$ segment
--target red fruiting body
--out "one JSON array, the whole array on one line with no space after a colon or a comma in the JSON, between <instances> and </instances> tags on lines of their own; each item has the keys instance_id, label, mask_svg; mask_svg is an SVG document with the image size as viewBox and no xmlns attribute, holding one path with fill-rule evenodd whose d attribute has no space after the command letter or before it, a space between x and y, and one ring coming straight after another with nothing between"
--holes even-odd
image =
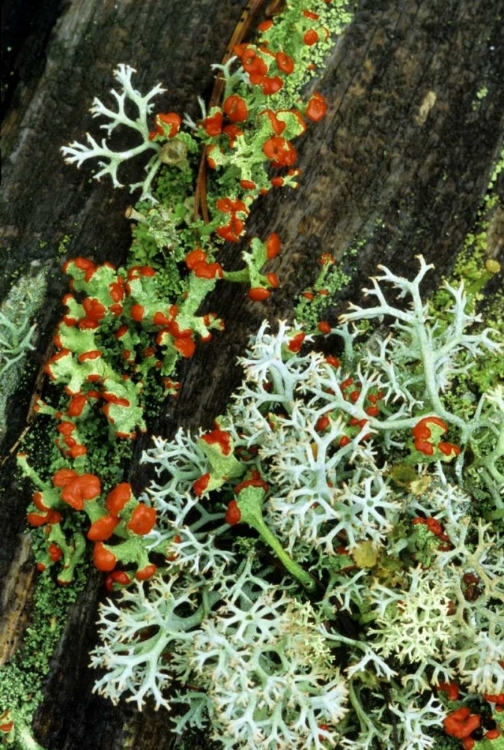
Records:
<instances>
[{"instance_id":1,"label":"red fruiting body","mask_svg":"<svg viewBox=\"0 0 504 750\"><path fill-rule=\"evenodd\" d=\"M306 117L313 122L318 122L327 114L327 102L325 98L322 94L315 92L308 101L306 112Z\"/></svg>"},{"instance_id":2,"label":"red fruiting body","mask_svg":"<svg viewBox=\"0 0 504 750\"><path fill-rule=\"evenodd\" d=\"M448 683L444 682L438 683L437 689L445 692L449 701L454 701L458 700L459 696L459 688L457 684L452 682Z\"/></svg>"},{"instance_id":3,"label":"red fruiting body","mask_svg":"<svg viewBox=\"0 0 504 750\"><path fill-rule=\"evenodd\" d=\"M476 584L480 582L480 578L475 574L470 572L468 572L463 575L462 579L464 583L468 585L471 584Z\"/></svg>"},{"instance_id":4,"label":"red fruiting body","mask_svg":"<svg viewBox=\"0 0 504 750\"><path fill-rule=\"evenodd\" d=\"M250 486L263 488L266 493L269 489L269 485L261 477L261 476L257 470L253 470L251 478L243 481L234 487L234 494L237 495L246 487Z\"/></svg>"},{"instance_id":5,"label":"red fruiting body","mask_svg":"<svg viewBox=\"0 0 504 750\"><path fill-rule=\"evenodd\" d=\"M196 347L195 343L192 338L187 337L185 338L176 338L174 341L174 346L177 350L183 356L187 358L191 357L194 353Z\"/></svg>"},{"instance_id":6,"label":"red fruiting body","mask_svg":"<svg viewBox=\"0 0 504 750\"><path fill-rule=\"evenodd\" d=\"M235 52L241 59L244 70L250 74L253 73L261 75L266 75L268 68L264 60L257 54L256 50L250 47L244 47L239 56L237 52Z\"/></svg>"},{"instance_id":7,"label":"red fruiting body","mask_svg":"<svg viewBox=\"0 0 504 750\"><path fill-rule=\"evenodd\" d=\"M273 21L272 19L268 19L259 23L257 27L259 31L263 33L268 30L273 26Z\"/></svg>"},{"instance_id":8,"label":"red fruiting body","mask_svg":"<svg viewBox=\"0 0 504 750\"><path fill-rule=\"evenodd\" d=\"M216 233L223 239L227 241L236 243L240 241L240 236L243 230L245 225L243 221L236 217L233 217L227 225L217 228Z\"/></svg>"},{"instance_id":9,"label":"red fruiting body","mask_svg":"<svg viewBox=\"0 0 504 750\"><path fill-rule=\"evenodd\" d=\"M286 128L286 123L279 119L274 111L270 109L266 109L261 112L261 115L266 115L269 120L273 130L276 136L280 136Z\"/></svg>"},{"instance_id":10,"label":"red fruiting body","mask_svg":"<svg viewBox=\"0 0 504 750\"><path fill-rule=\"evenodd\" d=\"M67 349L62 349L51 357L45 365L44 370L49 377L53 380L56 380L56 376L52 373L51 369L51 365L57 362L58 360L63 358L72 353Z\"/></svg>"},{"instance_id":11,"label":"red fruiting body","mask_svg":"<svg viewBox=\"0 0 504 750\"><path fill-rule=\"evenodd\" d=\"M295 65L294 60L282 51L276 53L275 57L278 69L285 74L289 74L293 72Z\"/></svg>"},{"instance_id":12,"label":"red fruiting body","mask_svg":"<svg viewBox=\"0 0 504 750\"><path fill-rule=\"evenodd\" d=\"M234 123L243 122L247 119L248 113L248 109L245 100L241 97L237 95L231 95L224 100L223 107L223 111L229 120Z\"/></svg>"},{"instance_id":13,"label":"red fruiting body","mask_svg":"<svg viewBox=\"0 0 504 750\"><path fill-rule=\"evenodd\" d=\"M205 473L197 480L193 484L193 490L196 496L201 496L205 491L208 485L210 478L210 473Z\"/></svg>"},{"instance_id":14,"label":"red fruiting body","mask_svg":"<svg viewBox=\"0 0 504 750\"><path fill-rule=\"evenodd\" d=\"M152 277L154 276L156 272L154 268L145 265L143 266L133 266L129 269L127 274L128 280L132 280L139 277L139 276Z\"/></svg>"},{"instance_id":15,"label":"red fruiting body","mask_svg":"<svg viewBox=\"0 0 504 750\"><path fill-rule=\"evenodd\" d=\"M206 117L203 121L203 127L206 133L210 136L214 137L218 135L222 132L222 128L223 116L222 112L217 112L210 116Z\"/></svg>"},{"instance_id":16,"label":"red fruiting body","mask_svg":"<svg viewBox=\"0 0 504 750\"><path fill-rule=\"evenodd\" d=\"M232 526L238 524L241 519L241 514L236 500L231 500L228 504L227 510L225 516L225 522Z\"/></svg>"},{"instance_id":17,"label":"red fruiting body","mask_svg":"<svg viewBox=\"0 0 504 750\"><path fill-rule=\"evenodd\" d=\"M206 260L198 263L194 264L193 272L197 277L202 278L211 279L216 277L221 278L223 277L223 271L222 267L218 262L212 263L207 263Z\"/></svg>"},{"instance_id":18,"label":"red fruiting body","mask_svg":"<svg viewBox=\"0 0 504 750\"><path fill-rule=\"evenodd\" d=\"M318 431L323 431L329 426L330 422L329 416L323 415L317 421L315 425L315 429Z\"/></svg>"},{"instance_id":19,"label":"red fruiting body","mask_svg":"<svg viewBox=\"0 0 504 750\"><path fill-rule=\"evenodd\" d=\"M49 556L52 562L55 563L59 561L63 555L63 554L62 550L54 543L49 544L48 552Z\"/></svg>"},{"instance_id":20,"label":"red fruiting body","mask_svg":"<svg viewBox=\"0 0 504 750\"><path fill-rule=\"evenodd\" d=\"M76 471L72 469L62 468L55 472L52 478L52 482L55 487L64 487L71 481L79 476Z\"/></svg>"},{"instance_id":21,"label":"red fruiting body","mask_svg":"<svg viewBox=\"0 0 504 750\"><path fill-rule=\"evenodd\" d=\"M237 136L243 135L244 131L237 126L239 125L233 124L229 124L223 127L223 132L229 139L229 147L232 148L234 147Z\"/></svg>"},{"instance_id":22,"label":"red fruiting body","mask_svg":"<svg viewBox=\"0 0 504 750\"><path fill-rule=\"evenodd\" d=\"M453 455L456 456L460 454L460 447L452 443L448 442L439 442L437 447L439 448L444 455L449 456Z\"/></svg>"},{"instance_id":23,"label":"red fruiting body","mask_svg":"<svg viewBox=\"0 0 504 750\"><path fill-rule=\"evenodd\" d=\"M418 423L412 430L415 437L417 436L421 438L429 438L431 435L431 431L428 424L433 424L439 426L443 432L447 432L448 428L445 422L440 418L434 415L432 416L427 416L422 418Z\"/></svg>"},{"instance_id":24,"label":"red fruiting body","mask_svg":"<svg viewBox=\"0 0 504 750\"><path fill-rule=\"evenodd\" d=\"M418 451L423 453L428 456L433 455L434 450L433 445L429 442L425 440L419 439L415 439L415 449Z\"/></svg>"},{"instance_id":25,"label":"red fruiting body","mask_svg":"<svg viewBox=\"0 0 504 750\"><path fill-rule=\"evenodd\" d=\"M423 524L426 525L429 531L440 538L443 541L449 541L449 537L445 534L442 527L440 523L437 519L431 517L425 518L417 517L412 520L413 525Z\"/></svg>"},{"instance_id":26,"label":"red fruiting body","mask_svg":"<svg viewBox=\"0 0 504 750\"><path fill-rule=\"evenodd\" d=\"M138 503L131 516L130 520L127 525L127 528L137 535L144 535L151 532L156 522L156 510L141 503Z\"/></svg>"},{"instance_id":27,"label":"red fruiting body","mask_svg":"<svg viewBox=\"0 0 504 750\"><path fill-rule=\"evenodd\" d=\"M170 323L169 330L174 337L178 339L190 338L192 334L192 330L190 328L181 330L177 322L175 321Z\"/></svg>"},{"instance_id":28,"label":"red fruiting body","mask_svg":"<svg viewBox=\"0 0 504 750\"><path fill-rule=\"evenodd\" d=\"M275 93L281 89L283 85L282 79L278 75L273 77L262 77L261 81L257 81L261 86L263 95L271 95ZM251 78L251 82L255 82Z\"/></svg>"},{"instance_id":29,"label":"red fruiting body","mask_svg":"<svg viewBox=\"0 0 504 750\"><path fill-rule=\"evenodd\" d=\"M99 541L95 543L93 551L93 562L96 568L104 572L109 572L114 569L117 563L117 558L111 551L105 548L102 541Z\"/></svg>"},{"instance_id":30,"label":"red fruiting body","mask_svg":"<svg viewBox=\"0 0 504 750\"><path fill-rule=\"evenodd\" d=\"M117 563L117 559L113 552L105 548L103 542L96 542L93 551L93 562L95 567L107 573L114 569Z\"/></svg>"},{"instance_id":31,"label":"red fruiting body","mask_svg":"<svg viewBox=\"0 0 504 750\"><path fill-rule=\"evenodd\" d=\"M68 261L64 264L63 269L64 273L67 273L68 266L72 263L77 268L85 272L84 278L85 282L89 282L95 272L97 267L95 265L91 260L80 257Z\"/></svg>"},{"instance_id":32,"label":"red fruiting body","mask_svg":"<svg viewBox=\"0 0 504 750\"><path fill-rule=\"evenodd\" d=\"M318 42L318 35L316 31L312 29L310 29L304 33L303 39L304 43L308 46L312 46Z\"/></svg>"},{"instance_id":33,"label":"red fruiting body","mask_svg":"<svg viewBox=\"0 0 504 750\"><path fill-rule=\"evenodd\" d=\"M412 430L414 441L415 449L429 456L434 454L434 446L429 440L432 436L430 425L435 425L441 429L442 433L447 432L448 428L445 422L436 415L423 417ZM444 442L440 442L437 447L444 455L451 456L453 453L454 457L460 453L460 448L452 443Z\"/></svg>"},{"instance_id":34,"label":"red fruiting body","mask_svg":"<svg viewBox=\"0 0 504 750\"><path fill-rule=\"evenodd\" d=\"M266 242L266 253L268 260L272 260L279 254L281 247L281 242L278 233L271 233L268 238Z\"/></svg>"},{"instance_id":35,"label":"red fruiting body","mask_svg":"<svg viewBox=\"0 0 504 750\"><path fill-rule=\"evenodd\" d=\"M466 707L462 707L449 714L443 721L444 728L446 733L459 739L467 738L472 732L480 726L481 720L479 715L471 714L470 709Z\"/></svg>"},{"instance_id":36,"label":"red fruiting body","mask_svg":"<svg viewBox=\"0 0 504 750\"><path fill-rule=\"evenodd\" d=\"M174 137L178 132L181 124L181 118L177 113L172 112L164 114L157 114L155 118L155 129L149 133L149 140L154 140L157 135L164 135L164 129L162 124L169 125L170 129L167 135L170 138Z\"/></svg>"},{"instance_id":37,"label":"red fruiting body","mask_svg":"<svg viewBox=\"0 0 504 750\"><path fill-rule=\"evenodd\" d=\"M8 720L9 714L9 710L5 710L0 716L0 732L7 734L11 732L11 731L14 726L14 720Z\"/></svg>"},{"instance_id":38,"label":"red fruiting body","mask_svg":"<svg viewBox=\"0 0 504 750\"><path fill-rule=\"evenodd\" d=\"M84 445L77 444L72 446L65 454L74 459L87 454L88 450Z\"/></svg>"},{"instance_id":39,"label":"red fruiting body","mask_svg":"<svg viewBox=\"0 0 504 750\"><path fill-rule=\"evenodd\" d=\"M105 317L106 313L106 309L102 303L98 299L86 297L82 303L84 309L86 313L86 317L91 321L95 321L98 322Z\"/></svg>"},{"instance_id":40,"label":"red fruiting body","mask_svg":"<svg viewBox=\"0 0 504 750\"><path fill-rule=\"evenodd\" d=\"M210 155L212 150L216 147L214 145L210 145L207 149L207 162L208 166L212 169L216 169L217 167L217 163L214 158Z\"/></svg>"},{"instance_id":41,"label":"red fruiting body","mask_svg":"<svg viewBox=\"0 0 504 750\"><path fill-rule=\"evenodd\" d=\"M485 734L485 738L489 740L497 739L500 735L500 734L499 730L495 729L491 729L493 730L488 730Z\"/></svg>"},{"instance_id":42,"label":"red fruiting body","mask_svg":"<svg viewBox=\"0 0 504 750\"><path fill-rule=\"evenodd\" d=\"M295 353L299 352L306 336L306 334L302 333L298 333L293 336L287 345L287 348L291 351Z\"/></svg>"},{"instance_id":43,"label":"red fruiting body","mask_svg":"<svg viewBox=\"0 0 504 750\"><path fill-rule=\"evenodd\" d=\"M115 528L119 522L119 519L110 515L106 515L93 522L88 531L87 538L92 541L105 541L111 537Z\"/></svg>"},{"instance_id":44,"label":"red fruiting body","mask_svg":"<svg viewBox=\"0 0 504 750\"><path fill-rule=\"evenodd\" d=\"M51 509L44 514L43 515L38 513L31 512L27 514L27 520L29 524L38 527L45 525L50 525L58 523L63 519L60 513Z\"/></svg>"},{"instance_id":45,"label":"red fruiting body","mask_svg":"<svg viewBox=\"0 0 504 750\"><path fill-rule=\"evenodd\" d=\"M100 479L96 476L92 474L83 474L73 479L67 484L63 488L61 495L62 500L76 510L83 510L85 500L92 500L99 496L101 492L101 486Z\"/></svg>"},{"instance_id":46,"label":"red fruiting body","mask_svg":"<svg viewBox=\"0 0 504 750\"><path fill-rule=\"evenodd\" d=\"M243 212L247 213L249 212L244 202L240 200L234 200L230 198L221 198L216 201L216 206L218 210L223 212L233 214L239 212Z\"/></svg>"},{"instance_id":47,"label":"red fruiting body","mask_svg":"<svg viewBox=\"0 0 504 750\"><path fill-rule=\"evenodd\" d=\"M102 395L104 399L108 402L122 406L127 408L130 406L130 402L126 398L119 397L112 393L104 391Z\"/></svg>"},{"instance_id":48,"label":"red fruiting body","mask_svg":"<svg viewBox=\"0 0 504 750\"><path fill-rule=\"evenodd\" d=\"M105 506L110 514L112 516L117 517L128 501L132 498L131 485L127 482L122 482L109 492L105 501Z\"/></svg>"},{"instance_id":49,"label":"red fruiting body","mask_svg":"<svg viewBox=\"0 0 504 750\"><path fill-rule=\"evenodd\" d=\"M37 509L43 513L44 513L50 510L50 508L45 505L43 501L43 495L42 493L38 491L34 493L32 500Z\"/></svg>"},{"instance_id":50,"label":"red fruiting body","mask_svg":"<svg viewBox=\"0 0 504 750\"><path fill-rule=\"evenodd\" d=\"M145 314L145 310L143 306L139 304L135 304L131 307L130 314L132 319L136 322L141 322Z\"/></svg>"},{"instance_id":51,"label":"red fruiting body","mask_svg":"<svg viewBox=\"0 0 504 750\"><path fill-rule=\"evenodd\" d=\"M326 266L331 265L336 262L334 258L331 254L332 253L322 253L322 254L319 259L319 262L321 266Z\"/></svg>"},{"instance_id":52,"label":"red fruiting body","mask_svg":"<svg viewBox=\"0 0 504 750\"><path fill-rule=\"evenodd\" d=\"M504 706L504 693L496 694L483 693L483 697L486 701L494 703L498 706ZM501 662L501 666L503 666Z\"/></svg>"},{"instance_id":53,"label":"red fruiting body","mask_svg":"<svg viewBox=\"0 0 504 750\"><path fill-rule=\"evenodd\" d=\"M340 362L338 358L332 355L328 355L325 359L326 363L336 368L340 367Z\"/></svg>"},{"instance_id":54,"label":"red fruiting body","mask_svg":"<svg viewBox=\"0 0 504 750\"><path fill-rule=\"evenodd\" d=\"M195 265L202 262L206 261L207 256L205 252L200 248L196 248L188 253L185 258L186 265L189 270L194 270Z\"/></svg>"},{"instance_id":55,"label":"red fruiting body","mask_svg":"<svg viewBox=\"0 0 504 750\"><path fill-rule=\"evenodd\" d=\"M182 121L180 116L174 112L170 112L165 114L159 114L156 116L156 120L171 126L168 137L172 138L178 133ZM163 133L163 129L161 127L161 134Z\"/></svg>"},{"instance_id":56,"label":"red fruiting body","mask_svg":"<svg viewBox=\"0 0 504 750\"><path fill-rule=\"evenodd\" d=\"M248 297L253 301L264 301L269 298L270 294L269 290L265 288L261 287L251 287L248 292Z\"/></svg>"},{"instance_id":57,"label":"red fruiting body","mask_svg":"<svg viewBox=\"0 0 504 750\"><path fill-rule=\"evenodd\" d=\"M125 571L119 570L114 571L107 576L105 580L105 586L108 592L111 593L115 590L114 587L114 583L122 587L128 585L131 581L131 580Z\"/></svg>"},{"instance_id":58,"label":"red fruiting body","mask_svg":"<svg viewBox=\"0 0 504 750\"><path fill-rule=\"evenodd\" d=\"M274 136L265 141L262 147L263 152L267 158L271 160L272 166L276 167L291 166L297 161L297 152L293 145L287 140L279 136Z\"/></svg>"},{"instance_id":59,"label":"red fruiting body","mask_svg":"<svg viewBox=\"0 0 504 750\"><path fill-rule=\"evenodd\" d=\"M379 415L379 411L380 411L378 406L370 406L365 409L366 414L367 414L372 417L376 417Z\"/></svg>"},{"instance_id":60,"label":"red fruiting body","mask_svg":"<svg viewBox=\"0 0 504 750\"><path fill-rule=\"evenodd\" d=\"M80 415L83 409L86 404L87 400L85 395L80 394L73 397L70 401L66 414L71 417L76 417Z\"/></svg>"},{"instance_id":61,"label":"red fruiting body","mask_svg":"<svg viewBox=\"0 0 504 750\"><path fill-rule=\"evenodd\" d=\"M326 334L330 334L332 329L330 325L327 321L322 321L318 323L318 329L321 333Z\"/></svg>"},{"instance_id":62,"label":"red fruiting body","mask_svg":"<svg viewBox=\"0 0 504 750\"><path fill-rule=\"evenodd\" d=\"M128 329L127 325L123 325L114 333L115 338L119 339L123 337L128 331Z\"/></svg>"},{"instance_id":63,"label":"red fruiting body","mask_svg":"<svg viewBox=\"0 0 504 750\"><path fill-rule=\"evenodd\" d=\"M279 280L277 274L273 272L270 272L266 273L266 278L269 284L272 288L278 288L279 286Z\"/></svg>"},{"instance_id":64,"label":"red fruiting body","mask_svg":"<svg viewBox=\"0 0 504 750\"><path fill-rule=\"evenodd\" d=\"M89 360L94 360L101 357L101 351L97 350L93 350L91 351L85 352L81 354L77 357L79 362L83 362Z\"/></svg>"},{"instance_id":65,"label":"red fruiting body","mask_svg":"<svg viewBox=\"0 0 504 750\"><path fill-rule=\"evenodd\" d=\"M160 311L156 311L153 316L153 324L157 326L165 326L165 327L170 325L172 321L168 318ZM144 350L145 356L153 356L155 350L151 347ZM145 354L145 352L153 350L150 354Z\"/></svg>"},{"instance_id":66,"label":"red fruiting body","mask_svg":"<svg viewBox=\"0 0 504 750\"><path fill-rule=\"evenodd\" d=\"M238 212L249 213L246 205L240 200L233 200L229 198L222 198L217 201L216 206L218 210L230 215L228 224L220 227L216 231L219 236L226 240L233 242L238 242L239 238L243 231L245 225L243 220L236 215Z\"/></svg>"},{"instance_id":67,"label":"red fruiting body","mask_svg":"<svg viewBox=\"0 0 504 750\"><path fill-rule=\"evenodd\" d=\"M217 427L210 432L201 436L201 439L209 445L216 444L220 446L223 455L229 455L231 451L231 437L229 433L220 429Z\"/></svg>"},{"instance_id":68,"label":"red fruiting body","mask_svg":"<svg viewBox=\"0 0 504 750\"><path fill-rule=\"evenodd\" d=\"M135 578L140 581L149 579L155 574L157 570L157 566L153 564L148 564L143 569L136 571Z\"/></svg>"},{"instance_id":69,"label":"red fruiting body","mask_svg":"<svg viewBox=\"0 0 504 750\"><path fill-rule=\"evenodd\" d=\"M113 301L113 302L117 303L122 301L124 297L124 280L120 276L117 282L111 282L109 285L109 293Z\"/></svg>"}]
</instances>

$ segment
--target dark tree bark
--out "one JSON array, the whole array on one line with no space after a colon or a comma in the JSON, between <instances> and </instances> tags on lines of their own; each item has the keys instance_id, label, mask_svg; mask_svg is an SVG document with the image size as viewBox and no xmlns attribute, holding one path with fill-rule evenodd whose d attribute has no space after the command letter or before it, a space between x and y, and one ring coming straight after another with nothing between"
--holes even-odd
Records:
<instances>
[{"instance_id":1,"label":"dark tree bark","mask_svg":"<svg viewBox=\"0 0 504 750\"><path fill-rule=\"evenodd\" d=\"M241 374L234 361L263 319L293 318L293 300L316 279L322 252L341 257L347 248L359 246L351 282L334 303L329 316L334 322L346 301L359 298L359 290L379 262L398 272L411 274L418 253L437 266L430 283L434 286L449 270L477 215L502 138L504 115L504 0L356 0L354 20L335 47L315 87L329 99L329 116L297 142L302 180L296 192L270 194L255 203L248 223L248 236L279 232L284 247L276 269L283 285L263 307L251 304L240 285L221 286L206 304L226 320L226 332L200 347L181 367L182 390L154 430L169 435L179 426L209 426L224 407ZM2 10L10 36L12 75L5 102L0 243L3 267L0 292L5 295L19 270L38 264L50 269L48 297L39 318L38 338L29 377L12 400L3 450L6 457L24 428L37 373L51 339L67 283L59 268L67 257L86 256L118 264L125 260L132 236L123 211L132 198L124 192L112 191L108 178L98 185L85 166L80 172L64 164L59 149L91 128L90 106L94 96L104 97L112 85L111 70L124 61L138 70L134 85L144 92L160 80L169 90L158 99L159 107L198 116L197 95L207 98L212 88L211 63L220 60L244 4L241 0L174 0L133 2L129 0L47 0L26 5L31 23L21 18L14 2L5 2ZM90 693L95 677L87 667L101 585L96 575L78 599L53 660L34 727L37 739L50 750L142 748L173 748L166 711L137 713L128 703L115 707ZM11 654L28 620L33 571L21 542L28 498L18 482L12 456L2 467L0 579L5 581L5 622L21 611L14 640L2 646ZM224 249L225 268L239 267L241 246ZM502 232L494 231L488 253L502 256ZM141 484L143 478L135 461L130 474ZM144 438L138 445L136 458L149 441ZM482 99L476 96L483 86L488 91ZM502 211L493 218L502 224Z\"/></svg>"}]
</instances>

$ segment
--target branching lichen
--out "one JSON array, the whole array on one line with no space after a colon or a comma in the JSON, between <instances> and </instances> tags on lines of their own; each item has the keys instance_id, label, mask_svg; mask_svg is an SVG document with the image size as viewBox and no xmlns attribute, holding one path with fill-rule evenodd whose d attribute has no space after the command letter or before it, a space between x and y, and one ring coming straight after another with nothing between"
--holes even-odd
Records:
<instances>
[{"instance_id":1,"label":"branching lichen","mask_svg":"<svg viewBox=\"0 0 504 750\"><path fill-rule=\"evenodd\" d=\"M502 490L500 439L501 409L498 394L482 394L467 422L444 405L445 396L471 356L476 361L500 347L492 330L477 330L478 321L461 287L448 289L454 303L446 308L442 327L429 313L418 287L428 268L420 258L420 271L411 282L384 269L371 290L380 305L351 311L333 332L345 338L345 354L341 359L303 351L304 333L281 322L274 334L263 324L242 362L246 379L213 430L195 437L180 431L173 442L160 439L143 455L160 476L148 491L151 503L161 512L155 535L157 545L164 539L170 563L164 576L179 575L178 583L190 591L211 579L210 591L216 591L233 571L242 542L231 535L243 525L253 528L277 556L288 576L274 584L271 570L262 568L267 594L248 604L242 617L230 586L224 605L211 607L194 629L190 647L172 653L177 673L182 672L193 688L176 699L188 708L176 727L202 722L202 699L193 686L204 692L206 711L224 747L315 747L327 740L358 748L373 747L379 736L404 748L432 748L431 730L451 714L442 700L441 685L457 683L461 691L478 694L480 704L504 693L503 580L504 548L500 527L482 520L464 485L465 452L470 441L475 460L494 467L494 490ZM305 652L292 634L278 651L275 645L285 632L295 632L301 621L311 634L308 638L330 660L343 702L337 718L326 706L309 730L297 720L279 726L283 692L272 676L290 674L287 706L295 707L298 681L289 670L298 669ZM358 338L348 325L364 318L377 322L386 314L391 322L386 342ZM390 283L413 303L406 312L388 300ZM204 577L194 562L195 543L207 539ZM267 659L274 653L279 666L256 673L257 658ZM303 619L306 603L300 585L312 593L311 616ZM250 629L261 611L264 640ZM349 637L340 618L345 611L355 632ZM275 686L275 707L266 698L268 685ZM260 524L251 504L260 498ZM236 547L235 557L224 556L230 543ZM104 653L97 649L98 663L106 667ZM325 670L313 654L309 663ZM104 636L109 644L114 636L112 628ZM329 695L333 683L325 682L323 690ZM263 699L254 700L254 685ZM303 715L309 710L305 695ZM319 684L313 672L310 684Z\"/></svg>"}]
</instances>

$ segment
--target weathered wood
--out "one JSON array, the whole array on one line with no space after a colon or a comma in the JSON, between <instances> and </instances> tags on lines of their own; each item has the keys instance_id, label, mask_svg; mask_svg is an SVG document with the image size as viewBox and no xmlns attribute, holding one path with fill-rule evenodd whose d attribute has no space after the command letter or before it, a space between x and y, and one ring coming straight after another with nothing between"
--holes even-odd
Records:
<instances>
[{"instance_id":1,"label":"weathered wood","mask_svg":"<svg viewBox=\"0 0 504 750\"><path fill-rule=\"evenodd\" d=\"M197 349L195 356L181 367L182 390L155 425L155 430L171 435L178 426L208 426L223 409L241 374L234 361L263 318L292 318L292 300L316 279L319 255L332 252L339 259L347 248L359 245L352 283L335 302L330 319L335 319L345 300L354 298L378 262L408 273L418 252L437 265L432 284L449 269L477 214L503 130L504 112L503 0L490 3L479 0L358 0L354 21L340 40L315 88L324 92L330 104L329 116L302 138L298 148L302 178L299 190L268 195L253 207L248 226L248 236L279 232L284 248L275 265L282 286L264 306L253 305L239 285L220 286L205 305L226 319L227 331ZM208 96L213 81L209 65L219 59L241 10L242 2L211 0L118 1L77 0L63 5L46 48L46 66L20 80L4 122L4 154L0 237L3 265L0 289L6 289L15 270L42 263L51 270L48 300L39 327L39 340L32 373L33 380L61 311L59 300L67 284L59 270L64 258L83 255L120 264L130 245L130 230L122 214L131 197L112 189L107 179L97 186L86 167L79 172L63 163L58 149L96 125L87 112L95 94L103 98L112 85L111 72L118 63L128 62L138 70L136 86L143 91L162 80L169 90L159 100L159 106L198 116L197 95ZM94 676L87 667L101 585L96 575L79 598L58 649L35 723L36 738L52 750L173 747L166 711L137 713L129 703L117 707L91 694ZM4 575L19 543L27 499L17 485L11 460L3 470L0 526L3 530L0 571ZM6 451L23 429L31 391L29 383L12 405ZM223 250L225 268L238 267L242 246ZM143 477L136 462L130 472L141 482ZM69 237L62 255L57 248L65 236ZM138 442L137 455L148 443L147 437ZM489 91L483 99L476 97L483 85Z\"/></svg>"}]
</instances>

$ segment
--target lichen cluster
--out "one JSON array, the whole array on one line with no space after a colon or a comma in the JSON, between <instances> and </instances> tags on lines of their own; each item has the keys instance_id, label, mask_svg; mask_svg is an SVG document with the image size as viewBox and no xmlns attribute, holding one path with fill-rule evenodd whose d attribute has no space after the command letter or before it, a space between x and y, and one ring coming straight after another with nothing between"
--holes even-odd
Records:
<instances>
[{"instance_id":1,"label":"lichen cluster","mask_svg":"<svg viewBox=\"0 0 504 750\"><path fill-rule=\"evenodd\" d=\"M411 282L384 269L367 292L378 304L350 311L341 325L325 335L344 341L340 357L303 351L309 341L300 328L280 323L275 334L264 323L242 361L245 381L212 431L195 435L180 431L172 442L158 438L144 456L158 475L146 494L159 516L150 538L158 550L164 541L167 564L163 579L145 593L123 592L121 600L104 604L100 620L102 644L93 653L94 666L115 667L98 680L96 689L116 701L123 692L141 705L146 691L155 693L157 705L188 707L175 726L201 725L203 715L208 716L224 747L374 747L378 741L406 749L433 747L431 727L448 727L453 703L446 701L445 686L450 685L469 699L479 728L484 720L492 738L488 706L500 704L504 689L502 488L504 403L500 384L473 400L471 412L463 417L444 398L462 376L470 393L470 363L502 349L499 333L482 327L462 286L445 288L451 301L434 314L420 295L420 284L429 268L420 257L420 271ZM484 502L476 503L464 485L468 451ZM387 315L389 335L358 333L361 320L380 322ZM390 284L411 304L407 309L390 300ZM161 691L169 678L179 688L174 701ZM270 553L266 565L249 548L256 545ZM138 630L150 631L156 629L147 647ZM177 607L182 613L193 597L185 618L172 616ZM290 719L279 734L279 716ZM131 618L137 619L136 638L130 627ZM287 575L271 564L277 557ZM251 594L259 579L264 589ZM266 697L274 684L274 702ZM252 697L256 687L263 700Z\"/></svg>"},{"instance_id":2,"label":"lichen cluster","mask_svg":"<svg viewBox=\"0 0 504 750\"><path fill-rule=\"evenodd\" d=\"M329 37L346 19L345 13L319 0L312 6L305 1L289 7L279 24L269 21L262 25L262 44L238 44L230 61L216 68L223 85L222 103L203 110L198 123L172 112L155 114L153 130L149 125L155 96L164 91L158 84L144 97L132 87L133 68L121 64L114 73L121 91L112 90L114 109L95 99L92 109L94 116L108 119L104 127L108 137L118 127L133 129L141 141L138 147L117 153L104 138L100 147L90 135L87 145L75 143L62 149L68 162L99 158L101 167L95 178L108 174L117 188L121 163L153 149L144 183L131 185L132 190L142 186L141 201L127 215L137 222L131 254L123 268L81 257L69 259L62 268L70 277L70 292L63 297L65 309L53 340L56 349L44 369L57 390L36 405L37 414L53 418L56 424L56 455L49 466L34 467L23 451L19 457L20 466L37 487L28 516L29 524L45 530L45 548L37 554L39 569L58 566L57 581L68 584L89 540L94 542L93 562L101 570L112 571L117 564L136 564L135 576L153 575L156 569L138 538L151 529L147 523L138 534L132 527L132 517L152 509L134 499L130 488L124 491L123 505L110 512L110 496L125 484L112 467L120 462L110 457L119 455L125 463L127 450L119 448L147 430L146 411L163 397L176 395L179 385L174 379L176 364L181 357L188 358L226 324L213 313L198 314L199 307L218 283L243 283L252 302L264 302L280 282L268 266L281 251L281 239L274 233L263 239L252 237L242 255L243 269L228 272L216 258L225 241L237 242L245 235L245 221L254 199L270 190L295 186L297 150L291 141L324 116L328 106L322 94L314 92L303 101L298 92L314 73L314 63L306 64L315 47L322 56L329 46ZM201 199L201 218L191 193L196 183Z\"/></svg>"},{"instance_id":3,"label":"lichen cluster","mask_svg":"<svg viewBox=\"0 0 504 750\"><path fill-rule=\"evenodd\" d=\"M168 710L175 732L207 727L222 748L401 750L454 747L499 750L502 744L504 693L504 394L502 380L503 327L485 324L477 313L478 294L499 265L473 266L427 300L420 288L431 267L419 256L419 271L409 280L382 266L366 291L368 307L352 306L335 327L320 319L328 292L347 280L332 256L322 256L320 277L296 304L296 322L264 321L241 359L243 382L212 429L194 434L180 429L171 441L157 436L141 458L155 477L137 496L121 474L137 433L147 431L152 404L177 394L176 363L225 327L215 315L198 313L201 304L218 283L241 283L251 303L265 302L280 283L273 269L282 241L275 233L248 241L241 270L227 271L219 253L224 243L243 240L250 207L260 194L297 185L296 138L324 116L329 105L319 91L300 98L348 14L326 0L295 0L281 14L260 24L260 42L236 45L233 57L215 68L222 81L222 101L202 107L198 122L173 112L154 112L152 99L165 91L158 84L145 96L134 89L132 67L118 66L112 108L95 99L91 113L108 120L101 145L91 135L62 149L71 164L99 158L98 178L109 175L118 188L122 162L149 152L145 179L129 187L142 190L140 202L127 213L135 223L131 253L122 268L84 258L68 259L63 269L72 278L46 370L52 386L37 411L50 425L54 439L50 462L43 465L23 449L17 461L36 489L26 516L34 531L36 562L44 582L71 585L86 559L103 572L110 598L101 606L98 623L100 642L91 655L91 665L99 670L94 690L109 699ZM11 745L29 746L28 713L18 706L28 689L23 671L11 705L5 690L0 705L0 731ZM140 143L128 151L113 151L107 137L120 126L135 130ZM32 345L29 330L19 349Z\"/></svg>"},{"instance_id":4,"label":"lichen cluster","mask_svg":"<svg viewBox=\"0 0 504 750\"><path fill-rule=\"evenodd\" d=\"M46 288L45 274L43 270L23 274L17 281L7 298L0 307L0 441L6 434L6 411L8 402L18 385L20 376L26 363L29 352L34 349L34 341L36 337L36 324L34 318L44 296Z\"/></svg>"}]
</instances>

